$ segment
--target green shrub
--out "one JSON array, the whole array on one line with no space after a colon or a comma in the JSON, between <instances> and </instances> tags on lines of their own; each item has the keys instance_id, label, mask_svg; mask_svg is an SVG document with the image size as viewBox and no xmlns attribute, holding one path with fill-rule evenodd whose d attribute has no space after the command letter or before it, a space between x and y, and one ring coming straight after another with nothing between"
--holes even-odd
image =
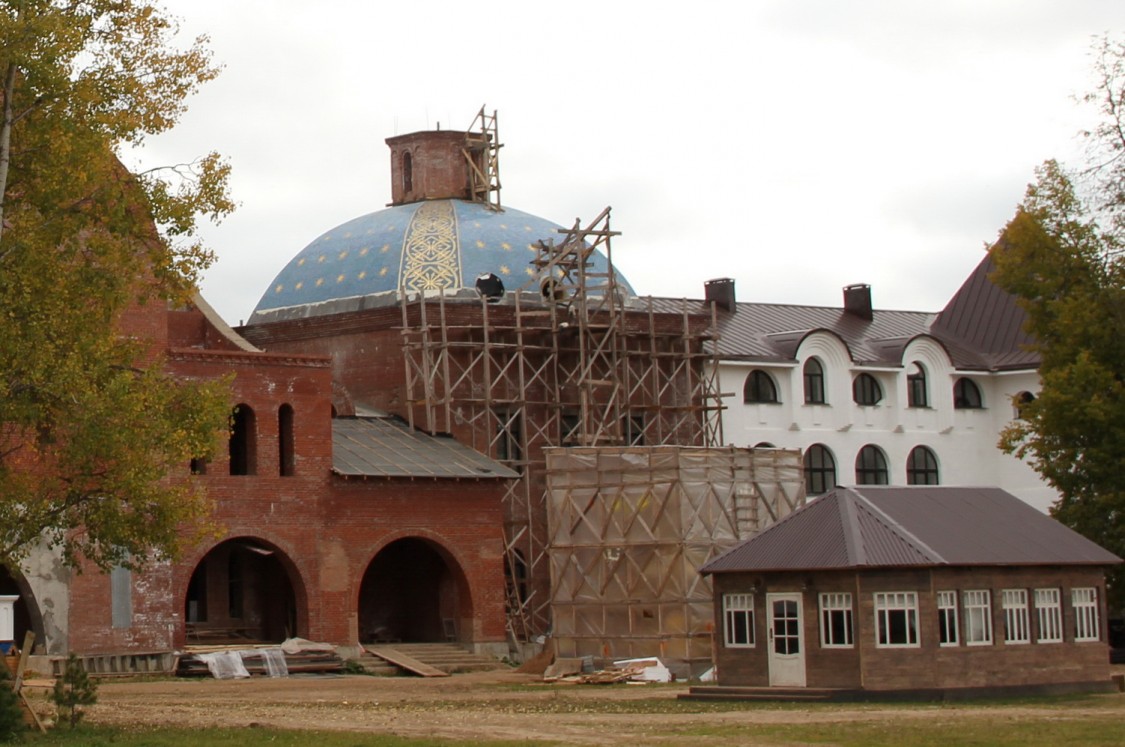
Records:
<instances>
[{"instance_id":1,"label":"green shrub","mask_svg":"<svg viewBox=\"0 0 1125 747\"><path fill-rule=\"evenodd\" d=\"M85 713L80 706L95 704L97 700L97 683L89 677L80 660L72 651L67 658L64 674L56 680L51 699L56 705L58 713L57 723L66 721L73 730Z\"/></svg>"}]
</instances>

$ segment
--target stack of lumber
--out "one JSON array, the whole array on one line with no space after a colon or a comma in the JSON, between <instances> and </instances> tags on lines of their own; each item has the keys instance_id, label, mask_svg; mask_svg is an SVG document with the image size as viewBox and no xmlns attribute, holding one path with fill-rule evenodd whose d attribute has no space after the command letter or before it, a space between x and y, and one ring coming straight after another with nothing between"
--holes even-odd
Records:
<instances>
[{"instance_id":1,"label":"stack of lumber","mask_svg":"<svg viewBox=\"0 0 1125 747\"><path fill-rule=\"evenodd\" d=\"M230 646L190 646L180 657L176 672L177 676L211 676L207 664L195 655L222 651L241 651L244 666L252 676L263 676L268 674L264 655L254 652L262 647L232 645ZM304 650L293 653L285 652L285 661L289 673L331 673L343 671L344 661L332 651L316 650Z\"/></svg>"}]
</instances>

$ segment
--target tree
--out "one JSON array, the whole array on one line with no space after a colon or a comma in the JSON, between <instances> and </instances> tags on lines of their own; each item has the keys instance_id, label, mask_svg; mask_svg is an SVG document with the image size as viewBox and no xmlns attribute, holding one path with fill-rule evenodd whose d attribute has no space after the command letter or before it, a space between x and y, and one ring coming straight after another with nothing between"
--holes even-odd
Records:
<instances>
[{"instance_id":1,"label":"tree","mask_svg":"<svg viewBox=\"0 0 1125 747\"><path fill-rule=\"evenodd\" d=\"M81 707L97 703L97 683L89 677L81 661L72 651L66 660L63 674L56 679L50 698L56 705L58 713L58 722L66 722L73 730L85 714Z\"/></svg>"},{"instance_id":2,"label":"tree","mask_svg":"<svg viewBox=\"0 0 1125 747\"><path fill-rule=\"evenodd\" d=\"M101 567L142 564L151 552L173 555L188 537L182 528L199 524L209 508L206 499L186 478L188 460L209 454L219 442L230 412L224 383L181 381L169 376L151 342L122 334L122 320L142 308L156 312L189 299L199 275L213 259L196 236L196 217L220 218L234 209L226 188L228 165L213 153L193 163L131 175L116 157L117 148L141 146L147 136L170 129L184 109L184 98L216 74L201 37L182 51L171 46L177 27L152 5L134 0L0 0L0 342L0 563L14 565L42 540L60 549L71 565L86 557Z\"/></svg>"},{"instance_id":3,"label":"tree","mask_svg":"<svg viewBox=\"0 0 1125 747\"><path fill-rule=\"evenodd\" d=\"M1027 313L1027 329L1040 356L1041 390L1034 401L1019 404L1020 417L1001 432L1000 447L1026 459L1061 496L1052 508L1053 516L1116 554L1125 557L1125 369L1125 256L1121 251L1125 230L1125 74L1125 46L1106 39L1101 40L1097 59L1098 85L1086 101L1101 102L1099 124L1088 133L1092 162L1073 176L1054 160L1045 163L991 252L996 268L992 280L1015 296ZM1119 610L1125 603L1125 571L1111 572L1111 603ZM1086 199L1079 198L1079 184Z\"/></svg>"}]
</instances>

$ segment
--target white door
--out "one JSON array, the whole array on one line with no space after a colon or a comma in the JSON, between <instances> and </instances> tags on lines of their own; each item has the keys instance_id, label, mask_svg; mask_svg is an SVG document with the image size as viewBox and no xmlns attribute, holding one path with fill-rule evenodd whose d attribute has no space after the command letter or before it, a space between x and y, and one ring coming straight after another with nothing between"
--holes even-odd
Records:
<instances>
[{"instance_id":1,"label":"white door","mask_svg":"<svg viewBox=\"0 0 1125 747\"><path fill-rule=\"evenodd\" d=\"M802 629L802 595L799 593L767 594L769 662L769 677L771 686L786 687L805 687L806 679Z\"/></svg>"}]
</instances>

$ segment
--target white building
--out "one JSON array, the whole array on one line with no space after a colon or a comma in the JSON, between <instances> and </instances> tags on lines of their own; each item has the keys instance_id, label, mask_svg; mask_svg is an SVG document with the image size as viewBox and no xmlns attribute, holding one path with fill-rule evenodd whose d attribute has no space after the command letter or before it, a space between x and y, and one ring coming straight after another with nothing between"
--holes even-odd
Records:
<instances>
[{"instance_id":1,"label":"white building","mask_svg":"<svg viewBox=\"0 0 1125 747\"><path fill-rule=\"evenodd\" d=\"M868 285L845 287L843 307L819 307L735 302L733 280L709 281L705 297L719 306L720 387L726 396L723 420L724 441L731 445L799 448L803 451L808 495L821 494L835 485L888 484L996 485L1045 511L1058 495L1025 463L997 449L998 433L1019 414L1013 403L1038 392L1038 356L1024 348L1029 339L1022 329L1024 314L1011 296L988 281L992 261L986 257L940 313L873 310Z\"/></svg>"}]
</instances>

